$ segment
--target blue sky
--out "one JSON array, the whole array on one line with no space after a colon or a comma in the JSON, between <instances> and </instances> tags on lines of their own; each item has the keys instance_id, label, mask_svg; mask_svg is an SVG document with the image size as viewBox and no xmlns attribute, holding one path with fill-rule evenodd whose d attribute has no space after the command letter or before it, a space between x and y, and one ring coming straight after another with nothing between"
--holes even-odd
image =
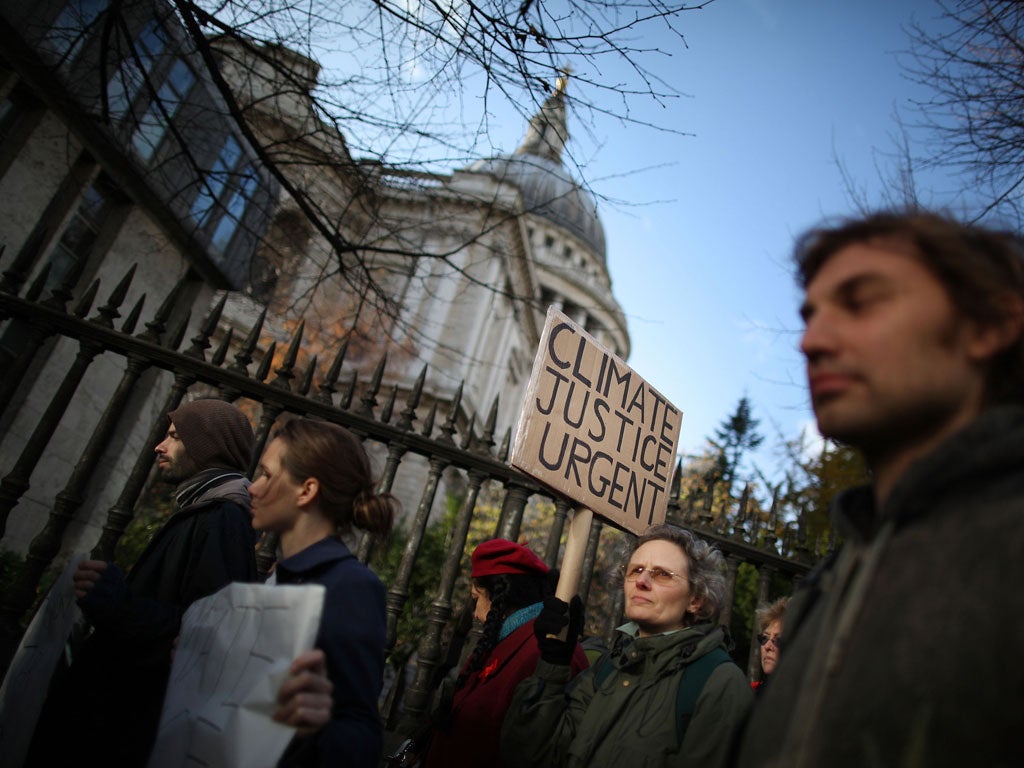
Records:
<instances>
[{"instance_id":1,"label":"blue sky","mask_svg":"<svg viewBox=\"0 0 1024 768\"><path fill-rule=\"evenodd\" d=\"M686 132L686 137L618 121L610 116L571 110L574 91L586 99L586 79L636 86L631 71L608 61L572 63L577 70L569 84L569 164L599 197L614 292L626 314L633 344L629 364L684 412L680 452L695 454L746 394L767 440L755 459L762 470L776 476L780 460L770 447L798 435L813 422L806 398L802 360L798 352L800 295L790 274L789 259L795 237L826 218L851 214L855 208L841 172L840 163L868 203L880 203L880 167L895 147L897 109L908 115L911 97L927 95L902 75L897 56L910 45L904 27L913 15L928 26L938 13L934 0L716 0L702 9L684 12L675 23L688 40L685 48L654 21L635 36L634 44L669 54L643 57L643 63L684 96L658 104L638 98L628 104L635 120ZM527 120L493 94L484 102L481 77L466 76L463 90L433 92L421 105L471 132L483 126L473 156L511 153L523 138ZM606 93L607 110L622 110ZM347 55L358 60L364 51L357 47ZM485 102L489 119L479 121Z\"/></svg>"},{"instance_id":2,"label":"blue sky","mask_svg":"<svg viewBox=\"0 0 1024 768\"><path fill-rule=\"evenodd\" d=\"M684 411L680 452L696 453L743 395L749 395L767 441L756 459L763 470L774 475L778 461L768 445L795 436L812 421L804 387L797 309L801 296L790 274L789 259L795 236L826 218L855 210L838 165L840 161L870 200L878 200L880 153L892 152L896 108L905 108L916 87L901 75L896 55L908 46L903 27L913 10L922 22L935 13L929 0L910 2L815 0L718 0L703 10L683 15L689 49L677 51L660 71L666 79L688 95L651 118L695 134L682 138L641 129L596 125L592 130L604 143L584 172L597 193L639 204L651 200L671 200L628 208L602 205L614 292L627 314L632 340L631 366ZM668 166L619 178L619 174L660 163Z\"/></svg>"}]
</instances>

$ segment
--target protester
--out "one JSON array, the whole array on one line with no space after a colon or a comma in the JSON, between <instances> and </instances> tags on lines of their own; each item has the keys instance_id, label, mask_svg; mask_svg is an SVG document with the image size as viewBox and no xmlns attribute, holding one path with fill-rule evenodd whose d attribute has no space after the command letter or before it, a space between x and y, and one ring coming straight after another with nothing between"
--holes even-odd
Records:
<instances>
[{"instance_id":1,"label":"protester","mask_svg":"<svg viewBox=\"0 0 1024 768\"><path fill-rule=\"evenodd\" d=\"M169 425L165 438L155 447L160 478L176 485L174 511L150 542L127 576L115 563L85 559L74 573L75 593L82 611L95 630L75 652L70 668L58 671L38 724L27 765L51 766L63 763L69 743L86 761L101 758L104 764L122 766L144 765L155 737L171 662L171 650L183 613L193 601L213 593L231 581L254 581L257 577L254 552L255 538L250 524L247 470L252 458L255 437L246 416L233 405L216 399L201 399L182 405L168 415Z\"/></svg>"},{"instance_id":2,"label":"protester","mask_svg":"<svg viewBox=\"0 0 1024 768\"><path fill-rule=\"evenodd\" d=\"M845 542L838 554L807 577L785 613L785 651L745 730L738 761L742 766L999 766L1024 765L1024 666L1020 665L1017 640L1024 636L1024 378L1024 244L1015 233L995 231L926 212L883 212L808 233L797 246L797 263L805 292L803 350L814 412L822 435L860 448L871 471L873 484L841 494L833 511L835 529Z\"/></svg>"},{"instance_id":3,"label":"protester","mask_svg":"<svg viewBox=\"0 0 1024 768\"><path fill-rule=\"evenodd\" d=\"M755 621L758 631L757 638L760 648L759 654L761 671L761 678L751 683L752 687L756 691L762 688L774 671L778 661L781 644L784 614L789 601L789 597L783 597L776 600L766 607L755 612Z\"/></svg>"},{"instance_id":4,"label":"protester","mask_svg":"<svg viewBox=\"0 0 1024 768\"><path fill-rule=\"evenodd\" d=\"M610 654L597 662L570 688L567 643L553 636L566 623L570 639L576 636L582 617L578 598L571 606L552 598L534 624L542 657L535 674L518 686L502 732L502 755L510 766L556 765L571 768L604 768L678 766L704 767L722 762L754 697L743 673L729 658L726 631L717 623L726 593L723 555L684 529L662 524L651 528L638 541L623 567L626 625L619 628L620 634Z\"/></svg>"},{"instance_id":5,"label":"protester","mask_svg":"<svg viewBox=\"0 0 1024 768\"><path fill-rule=\"evenodd\" d=\"M275 719L304 727L289 746L279 766L332 766L336 768L376 768L381 756L382 736L377 704L382 685L386 635L385 590L378 577L352 554L341 538L354 527L380 535L391 530L397 502L390 494L375 494L369 459L360 441L345 428L325 422L293 418L276 431L260 462L258 476L250 487L254 528L279 534L280 552L272 577L277 584L318 583L326 587L321 623L315 645L323 652L323 666L318 666L316 653L298 658L280 694L282 705ZM330 718L324 717L325 690L331 694Z\"/></svg>"},{"instance_id":6,"label":"protester","mask_svg":"<svg viewBox=\"0 0 1024 768\"><path fill-rule=\"evenodd\" d=\"M493 539L477 545L471 556L472 595L476 600L474 617L483 623L482 635L456 681L452 700L441 705L426 761L427 768L501 768L504 764L499 749L501 728L516 685L535 671L540 655L534 635L534 620L542 610L543 600L554 593L553 577L548 568L528 547L503 539ZM568 663L571 677L587 666L587 659L576 638L572 638Z\"/></svg>"}]
</instances>

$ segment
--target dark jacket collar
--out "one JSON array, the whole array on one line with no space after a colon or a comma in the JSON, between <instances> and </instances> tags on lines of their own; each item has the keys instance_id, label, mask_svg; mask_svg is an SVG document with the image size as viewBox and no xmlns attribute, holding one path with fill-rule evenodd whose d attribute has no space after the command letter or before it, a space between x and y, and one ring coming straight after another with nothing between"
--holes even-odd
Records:
<instances>
[{"instance_id":1,"label":"dark jacket collar","mask_svg":"<svg viewBox=\"0 0 1024 768\"><path fill-rule=\"evenodd\" d=\"M355 557L346 545L339 539L332 537L326 537L289 557L278 561L275 569L277 573L278 580L282 580L309 572L328 564Z\"/></svg>"}]
</instances>

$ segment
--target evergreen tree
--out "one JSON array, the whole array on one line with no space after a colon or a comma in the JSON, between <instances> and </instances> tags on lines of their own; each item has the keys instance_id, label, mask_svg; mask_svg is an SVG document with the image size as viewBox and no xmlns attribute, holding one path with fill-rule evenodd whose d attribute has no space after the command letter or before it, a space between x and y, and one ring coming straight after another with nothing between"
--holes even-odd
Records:
<instances>
[{"instance_id":1,"label":"evergreen tree","mask_svg":"<svg viewBox=\"0 0 1024 768\"><path fill-rule=\"evenodd\" d=\"M744 395L738 402L735 412L724 420L715 432L715 439L708 440L718 452L717 461L717 469L730 496L733 495L733 487L740 465L748 452L754 450L762 444L764 437L757 430L761 420L753 418L752 409L748 397Z\"/></svg>"}]
</instances>

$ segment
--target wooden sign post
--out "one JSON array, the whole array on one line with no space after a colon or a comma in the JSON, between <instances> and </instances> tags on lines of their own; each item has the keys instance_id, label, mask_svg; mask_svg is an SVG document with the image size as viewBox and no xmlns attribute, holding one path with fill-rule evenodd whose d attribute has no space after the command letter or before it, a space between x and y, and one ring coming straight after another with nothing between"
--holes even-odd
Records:
<instances>
[{"instance_id":1,"label":"wooden sign post","mask_svg":"<svg viewBox=\"0 0 1024 768\"><path fill-rule=\"evenodd\" d=\"M575 594L593 513L610 523L638 535L665 517L683 414L627 365L560 311L549 308L512 446L511 464L578 503L569 530L557 594L566 601Z\"/></svg>"}]
</instances>

